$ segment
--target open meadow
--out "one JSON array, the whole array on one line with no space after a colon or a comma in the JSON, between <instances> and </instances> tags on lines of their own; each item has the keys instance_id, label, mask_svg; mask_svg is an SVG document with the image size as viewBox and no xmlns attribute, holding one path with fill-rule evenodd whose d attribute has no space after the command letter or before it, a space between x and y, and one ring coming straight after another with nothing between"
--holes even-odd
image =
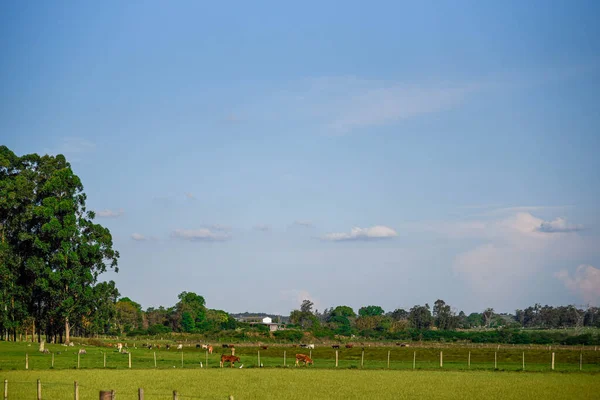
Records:
<instances>
[{"instance_id":1,"label":"open meadow","mask_svg":"<svg viewBox=\"0 0 600 400\"><path fill-rule=\"evenodd\" d=\"M403 347L365 347L364 352L361 347L338 350L338 368L335 367L335 350L328 346L318 346L314 349L303 349L287 346L270 346L266 349L255 346L237 346L235 352L241 359L235 368L219 368L220 354L231 354L231 350L216 346L212 355L190 343L181 349L148 349L129 343L130 354L120 354L114 347L46 345L50 354L39 353L36 343L0 342L0 379L8 381L9 399L36 399L37 379L41 382L43 399L73 399L74 381L79 383L80 399L97 399L100 390L115 390L119 399L137 399L137 388L144 388L145 399L172 399L174 390L178 391L180 399L193 398L212 398L259 399L278 398L295 399L434 398L453 399L490 397L508 399L560 399L567 398L594 399L600 392L600 351L575 349L472 348L452 346L447 348ZM294 367L295 353L311 354L315 365ZM555 353L555 371L551 370L552 351ZM523 351L527 367L522 371ZM440 368L440 350L443 354L443 364ZM79 349L86 349L86 354L78 355Z\"/></svg>"},{"instance_id":2,"label":"open meadow","mask_svg":"<svg viewBox=\"0 0 600 400\"><path fill-rule=\"evenodd\" d=\"M226 399L232 394L235 400L254 399L409 399L417 398L462 399L492 398L497 399L597 399L600 392L600 375L588 373L533 373L478 371L427 371L347 370L332 370L301 368L273 369L224 369L186 370L124 370L0 371L0 378L9 381L9 399L36 399L36 379L42 381L42 398L56 400L73 399L74 381L78 381L80 400L97 400L100 390L115 390L118 400L137 400L138 388L143 388L146 400L162 399L169 400L173 398L172 392L177 389L180 399Z\"/></svg>"}]
</instances>

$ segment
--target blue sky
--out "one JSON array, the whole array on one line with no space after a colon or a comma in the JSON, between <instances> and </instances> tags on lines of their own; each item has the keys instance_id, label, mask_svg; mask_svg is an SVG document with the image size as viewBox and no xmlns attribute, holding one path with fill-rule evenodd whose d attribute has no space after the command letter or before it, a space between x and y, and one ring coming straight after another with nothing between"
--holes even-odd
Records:
<instances>
[{"instance_id":1,"label":"blue sky","mask_svg":"<svg viewBox=\"0 0 600 400\"><path fill-rule=\"evenodd\" d=\"M600 190L600 94L600 6L594 1L518 2L304 2L294 5L277 2L117 2L5 2L0 5L0 139L16 153L64 153L84 183L89 208L98 211L98 221L110 228L121 256L119 274L105 274L104 279L115 279L121 292L145 306L172 305L182 290L205 295L208 306L233 312L252 311L287 313L308 297L319 307L377 304L388 310L442 299L467 313L490 307L507 312L533 304L598 304L600 300L600 239L598 201Z\"/></svg>"}]
</instances>

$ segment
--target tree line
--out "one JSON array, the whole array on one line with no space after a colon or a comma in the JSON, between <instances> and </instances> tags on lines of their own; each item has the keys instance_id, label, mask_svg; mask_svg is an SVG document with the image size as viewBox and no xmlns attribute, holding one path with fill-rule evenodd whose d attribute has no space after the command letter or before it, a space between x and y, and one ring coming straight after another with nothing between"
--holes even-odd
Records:
<instances>
[{"instance_id":1,"label":"tree line","mask_svg":"<svg viewBox=\"0 0 600 400\"><path fill-rule=\"evenodd\" d=\"M417 305L407 310L400 308L387 312L380 306L370 305L362 307L356 312L350 307L344 305L313 311L313 303L307 300L280 321L285 321L286 329L271 334L265 325L244 323L223 310L207 309L204 297L192 292L182 292L174 306L142 309L141 305L127 297L121 297L114 281L99 282L99 275L108 270L118 271L119 253L113 249L112 237L108 229L94 222L95 212L86 209L86 198L81 181L73 172L65 157L33 154L17 156L5 146L0 146L0 338L16 340L18 335L30 333L51 342L69 342L72 332L78 336L113 335L154 335L175 332L234 337L274 337L283 340L300 340L306 331L317 337L334 338L358 336L379 339L460 337L457 332L480 328L497 329L600 327L600 309L593 307L584 309L573 306L556 307L536 305L516 311L514 315L497 313L491 308L467 315L457 311L440 299L433 304Z\"/></svg>"}]
</instances>

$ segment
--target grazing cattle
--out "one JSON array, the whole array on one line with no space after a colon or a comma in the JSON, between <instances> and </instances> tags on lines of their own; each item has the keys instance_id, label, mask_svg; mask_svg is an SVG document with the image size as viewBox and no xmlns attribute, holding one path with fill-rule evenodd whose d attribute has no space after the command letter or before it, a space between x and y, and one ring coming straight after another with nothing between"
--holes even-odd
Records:
<instances>
[{"instance_id":1,"label":"grazing cattle","mask_svg":"<svg viewBox=\"0 0 600 400\"><path fill-rule=\"evenodd\" d=\"M339 349L340 347L340 345L332 345L332 348L335 349Z\"/></svg>"},{"instance_id":2,"label":"grazing cattle","mask_svg":"<svg viewBox=\"0 0 600 400\"><path fill-rule=\"evenodd\" d=\"M167 344L166 347L167 350L170 350L170 346L171 348L170 344Z\"/></svg>"},{"instance_id":3,"label":"grazing cattle","mask_svg":"<svg viewBox=\"0 0 600 400\"><path fill-rule=\"evenodd\" d=\"M161 347L160 343L159 345L158 343L156 346L157 349L160 349Z\"/></svg>"},{"instance_id":4,"label":"grazing cattle","mask_svg":"<svg viewBox=\"0 0 600 400\"><path fill-rule=\"evenodd\" d=\"M314 365L314 363L312 359L308 356L303 354L296 354L296 360L295 365L298 366L299 364L299 362L303 362L305 366L310 364Z\"/></svg>"},{"instance_id":5,"label":"grazing cattle","mask_svg":"<svg viewBox=\"0 0 600 400\"><path fill-rule=\"evenodd\" d=\"M234 344L230 344L228 347L230 348L234 348L235 347Z\"/></svg>"},{"instance_id":6,"label":"grazing cattle","mask_svg":"<svg viewBox=\"0 0 600 400\"><path fill-rule=\"evenodd\" d=\"M152 344L151 346L150 344L146 346L148 350L149 349L152 349Z\"/></svg>"},{"instance_id":7,"label":"grazing cattle","mask_svg":"<svg viewBox=\"0 0 600 400\"><path fill-rule=\"evenodd\" d=\"M261 349L266 350L268 349L268 346L261 346Z\"/></svg>"},{"instance_id":8,"label":"grazing cattle","mask_svg":"<svg viewBox=\"0 0 600 400\"><path fill-rule=\"evenodd\" d=\"M80 349L78 353L79 354L87 354L86 350L84 349Z\"/></svg>"},{"instance_id":9,"label":"grazing cattle","mask_svg":"<svg viewBox=\"0 0 600 400\"><path fill-rule=\"evenodd\" d=\"M229 345L227 344L222 344L222 348L229 348Z\"/></svg>"},{"instance_id":10,"label":"grazing cattle","mask_svg":"<svg viewBox=\"0 0 600 400\"><path fill-rule=\"evenodd\" d=\"M306 348L307 346L307 344L300 344L301 349L302 348Z\"/></svg>"},{"instance_id":11,"label":"grazing cattle","mask_svg":"<svg viewBox=\"0 0 600 400\"><path fill-rule=\"evenodd\" d=\"M298 346L295 344L292 345L293 348L297 348Z\"/></svg>"},{"instance_id":12,"label":"grazing cattle","mask_svg":"<svg viewBox=\"0 0 600 400\"><path fill-rule=\"evenodd\" d=\"M113 344L112 343L108 343L108 347L113 347Z\"/></svg>"},{"instance_id":13,"label":"grazing cattle","mask_svg":"<svg viewBox=\"0 0 600 400\"><path fill-rule=\"evenodd\" d=\"M315 347L315 345L313 344L309 344L305 347L308 349L314 349Z\"/></svg>"},{"instance_id":14,"label":"grazing cattle","mask_svg":"<svg viewBox=\"0 0 600 400\"><path fill-rule=\"evenodd\" d=\"M226 355L222 355L221 358L220 363L220 367L223 367L225 362L229 362L230 363L230 367L233 367L235 362L239 362L240 360L240 358L232 355L230 356Z\"/></svg>"},{"instance_id":15,"label":"grazing cattle","mask_svg":"<svg viewBox=\"0 0 600 400\"><path fill-rule=\"evenodd\" d=\"M352 348L353 348L353 344L346 344L345 347L349 349Z\"/></svg>"},{"instance_id":16,"label":"grazing cattle","mask_svg":"<svg viewBox=\"0 0 600 400\"><path fill-rule=\"evenodd\" d=\"M208 350L207 348L209 354L212 354L213 352L213 348L212 346L208 346Z\"/></svg>"},{"instance_id":17,"label":"grazing cattle","mask_svg":"<svg viewBox=\"0 0 600 400\"><path fill-rule=\"evenodd\" d=\"M196 347L197 349L202 347L201 346L200 344L196 344Z\"/></svg>"},{"instance_id":18,"label":"grazing cattle","mask_svg":"<svg viewBox=\"0 0 600 400\"><path fill-rule=\"evenodd\" d=\"M231 355L235 355L235 349L233 346L231 349Z\"/></svg>"},{"instance_id":19,"label":"grazing cattle","mask_svg":"<svg viewBox=\"0 0 600 400\"><path fill-rule=\"evenodd\" d=\"M208 345L204 344L203 345L202 343L201 348L206 350L207 348L208 350Z\"/></svg>"},{"instance_id":20,"label":"grazing cattle","mask_svg":"<svg viewBox=\"0 0 600 400\"><path fill-rule=\"evenodd\" d=\"M69 342L68 346L71 347L75 346L74 345L74 343L73 342Z\"/></svg>"},{"instance_id":21,"label":"grazing cattle","mask_svg":"<svg viewBox=\"0 0 600 400\"><path fill-rule=\"evenodd\" d=\"M123 344L121 343L117 343L117 348L120 354L123 350Z\"/></svg>"},{"instance_id":22,"label":"grazing cattle","mask_svg":"<svg viewBox=\"0 0 600 400\"><path fill-rule=\"evenodd\" d=\"M177 350L182 350L183 349L183 345L181 344L180 343L177 347Z\"/></svg>"}]
</instances>

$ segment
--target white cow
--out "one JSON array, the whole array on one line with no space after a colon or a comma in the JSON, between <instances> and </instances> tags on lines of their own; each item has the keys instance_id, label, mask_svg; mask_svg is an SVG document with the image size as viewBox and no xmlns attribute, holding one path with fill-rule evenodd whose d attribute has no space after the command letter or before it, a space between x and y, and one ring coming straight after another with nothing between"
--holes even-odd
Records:
<instances>
[{"instance_id":1,"label":"white cow","mask_svg":"<svg viewBox=\"0 0 600 400\"><path fill-rule=\"evenodd\" d=\"M307 347L307 349L315 349L315 345L313 344L308 344Z\"/></svg>"},{"instance_id":2,"label":"white cow","mask_svg":"<svg viewBox=\"0 0 600 400\"><path fill-rule=\"evenodd\" d=\"M119 353L122 353L123 349L123 344L121 343L117 343L117 348Z\"/></svg>"},{"instance_id":3,"label":"white cow","mask_svg":"<svg viewBox=\"0 0 600 400\"><path fill-rule=\"evenodd\" d=\"M177 347L177 350L182 350L183 349L183 345L181 344L180 343Z\"/></svg>"}]
</instances>

